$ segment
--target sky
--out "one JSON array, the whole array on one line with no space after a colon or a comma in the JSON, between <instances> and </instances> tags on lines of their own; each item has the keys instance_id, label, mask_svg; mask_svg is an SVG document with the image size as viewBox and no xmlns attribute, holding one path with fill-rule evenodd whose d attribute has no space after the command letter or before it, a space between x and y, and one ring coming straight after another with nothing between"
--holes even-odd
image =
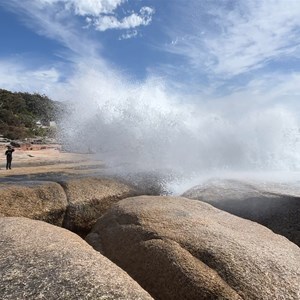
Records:
<instances>
[{"instance_id":1,"label":"sky","mask_svg":"<svg viewBox=\"0 0 300 300\"><path fill-rule=\"evenodd\" d=\"M178 136L184 132L204 132L210 129L210 137L189 145L199 150L203 144L210 145L204 150L210 154L212 149L223 147L225 151L219 160L225 159L230 164L238 156L233 149L252 149L249 155L260 156L261 163L274 152L280 161L287 161L281 158L283 152L300 167L300 156L295 159L295 154L300 148L299 136L300 90L300 1L294 0L81 0L0 0L0 88L16 91L38 92L58 101L76 101L81 103L80 118L86 121L96 109L109 111L106 121L122 115L123 123L116 122L116 128L124 127L134 119L125 114L131 106L135 105L135 119L145 124L135 124L135 133L130 131L131 136L135 135L143 136L149 128L155 128L159 124L166 129L168 123L161 119L166 118L175 124L180 119L184 120L178 135L177 144L184 144ZM251 146L244 136L250 137L256 142ZM240 150L240 161L245 160L244 150ZM165 130L162 140L171 133ZM137 128L148 128L137 134ZM144 121L151 115L152 121ZM282 148L289 143L290 149Z\"/></svg>"},{"instance_id":2,"label":"sky","mask_svg":"<svg viewBox=\"0 0 300 300\"><path fill-rule=\"evenodd\" d=\"M275 99L282 96L296 101L299 94L300 80L300 3L296 0L222 0L166 0L162 1L152 0L0 0L0 36L1 40L0 55L0 87L15 90L43 92L56 96L52 86L56 84L71 81L80 66L97 64L104 72L113 73L132 82L144 83L148 80L158 80L177 93L207 98L234 96L244 93Z\"/></svg>"}]
</instances>

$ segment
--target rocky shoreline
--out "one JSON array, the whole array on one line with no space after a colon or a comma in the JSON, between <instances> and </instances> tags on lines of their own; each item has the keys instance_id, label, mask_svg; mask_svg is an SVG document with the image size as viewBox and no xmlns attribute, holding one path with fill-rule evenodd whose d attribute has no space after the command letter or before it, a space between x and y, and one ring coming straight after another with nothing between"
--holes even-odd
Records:
<instances>
[{"instance_id":1,"label":"rocky shoreline","mask_svg":"<svg viewBox=\"0 0 300 300\"><path fill-rule=\"evenodd\" d=\"M56 157L40 166L40 160L14 170L9 174L1 170L0 179L0 225L2 229L0 235L0 267L1 271L0 288L1 299L188 299L300 299L300 218L300 189L274 183L262 184L236 180L210 180L187 190L181 197L161 196L162 190L154 177L137 174L135 179L106 176L95 171L93 163L103 169L103 164L65 155L64 159Z\"/></svg>"}]
</instances>

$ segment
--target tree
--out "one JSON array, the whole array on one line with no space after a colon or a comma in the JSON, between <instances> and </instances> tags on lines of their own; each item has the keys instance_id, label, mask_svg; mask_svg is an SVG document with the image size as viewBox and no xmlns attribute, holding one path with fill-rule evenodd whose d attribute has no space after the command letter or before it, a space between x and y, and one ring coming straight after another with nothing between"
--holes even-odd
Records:
<instances>
[{"instance_id":1,"label":"tree","mask_svg":"<svg viewBox=\"0 0 300 300\"><path fill-rule=\"evenodd\" d=\"M0 89L0 134L8 138L18 139L35 135L42 132L44 136L47 135L47 130L42 130L36 125L37 121L41 121L43 125L48 125L50 121L57 121L58 117L61 117L62 111L65 112L63 103L53 101L45 95L25 93L14 93L6 90Z\"/></svg>"}]
</instances>

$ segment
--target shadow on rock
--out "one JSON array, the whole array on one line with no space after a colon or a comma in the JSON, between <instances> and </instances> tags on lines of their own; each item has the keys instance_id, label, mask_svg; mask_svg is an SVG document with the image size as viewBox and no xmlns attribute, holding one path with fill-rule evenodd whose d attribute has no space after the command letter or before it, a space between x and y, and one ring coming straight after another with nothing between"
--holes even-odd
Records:
<instances>
[{"instance_id":1,"label":"shadow on rock","mask_svg":"<svg viewBox=\"0 0 300 300\"><path fill-rule=\"evenodd\" d=\"M269 228L275 232L284 236L299 246L300 246L300 189L287 184L271 183L246 182L235 180L210 180L200 185L196 186L185 192L182 196L192 199L204 201L218 208L239 216L259 223Z\"/></svg>"}]
</instances>

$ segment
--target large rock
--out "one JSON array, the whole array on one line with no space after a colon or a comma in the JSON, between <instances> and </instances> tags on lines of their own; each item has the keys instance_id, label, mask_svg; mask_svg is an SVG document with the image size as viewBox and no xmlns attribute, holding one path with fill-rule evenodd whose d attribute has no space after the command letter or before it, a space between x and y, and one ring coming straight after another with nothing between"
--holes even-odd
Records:
<instances>
[{"instance_id":1,"label":"large rock","mask_svg":"<svg viewBox=\"0 0 300 300\"><path fill-rule=\"evenodd\" d=\"M25 217L44 221L59 226L63 225L62 224L67 205L67 199L64 190L58 183L42 181L26 181L28 182L16 183L6 183L0 184L0 215L4 216Z\"/></svg>"},{"instance_id":2,"label":"large rock","mask_svg":"<svg viewBox=\"0 0 300 300\"><path fill-rule=\"evenodd\" d=\"M210 180L187 191L182 196L187 198L196 199L209 203L218 208L239 216L259 223L271 229L276 233L283 235L295 243L300 247L300 187L291 184L273 183L247 182L235 180L227 180L216 179Z\"/></svg>"},{"instance_id":3,"label":"large rock","mask_svg":"<svg viewBox=\"0 0 300 300\"><path fill-rule=\"evenodd\" d=\"M63 187L66 193L68 201L68 206L64 220L63 227L68 229L81 235L87 234L95 223L97 219L101 216L115 203L121 199L136 195L136 191L130 186L114 179L107 179L90 177L90 178L71 179L60 183Z\"/></svg>"},{"instance_id":4,"label":"large rock","mask_svg":"<svg viewBox=\"0 0 300 300\"><path fill-rule=\"evenodd\" d=\"M123 200L117 204L98 220L92 231L86 239L92 246L124 269L136 280L156 299L170 300L183 299L258 299L262 300L287 299L300 299L300 249L284 237L275 234L267 228L251 221L242 219L217 209L203 202L182 198L142 196Z\"/></svg>"},{"instance_id":5,"label":"large rock","mask_svg":"<svg viewBox=\"0 0 300 300\"><path fill-rule=\"evenodd\" d=\"M2 300L45 299L117 299L153 299L141 287L122 270L89 246L86 242L76 235L64 229L39 221L35 221L23 218L0 218L0 273L0 292Z\"/></svg>"}]
</instances>

